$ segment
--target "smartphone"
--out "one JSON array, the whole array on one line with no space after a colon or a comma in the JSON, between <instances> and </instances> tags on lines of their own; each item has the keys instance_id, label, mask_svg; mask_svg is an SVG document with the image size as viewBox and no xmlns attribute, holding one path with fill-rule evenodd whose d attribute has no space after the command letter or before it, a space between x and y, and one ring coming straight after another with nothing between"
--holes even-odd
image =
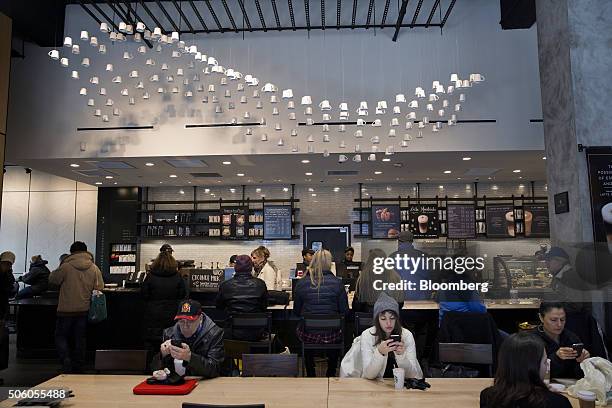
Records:
<instances>
[{"instance_id":1,"label":"smartphone","mask_svg":"<svg viewBox=\"0 0 612 408\"><path fill-rule=\"evenodd\" d=\"M577 351L576 352L579 357L581 355L584 348L584 344L582 343L576 343L572 344L571 348L575 350L573 351Z\"/></svg>"},{"instance_id":2,"label":"smartphone","mask_svg":"<svg viewBox=\"0 0 612 408\"><path fill-rule=\"evenodd\" d=\"M399 343L401 340L401 336L397 334L391 334L390 337L391 340L393 340L393 342Z\"/></svg>"},{"instance_id":3,"label":"smartphone","mask_svg":"<svg viewBox=\"0 0 612 408\"><path fill-rule=\"evenodd\" d=\"M179 348L182 348L182 342L179 340L171 340L171 345Z\"/></svg>"}]
</instances>

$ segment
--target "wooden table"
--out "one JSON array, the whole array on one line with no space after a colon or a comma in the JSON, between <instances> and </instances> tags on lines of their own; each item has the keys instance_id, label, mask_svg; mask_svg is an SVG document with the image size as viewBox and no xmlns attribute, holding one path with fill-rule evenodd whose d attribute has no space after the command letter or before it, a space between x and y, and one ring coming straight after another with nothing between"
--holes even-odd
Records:
<instances>
[{"instance_id":1,"label":"wooden table","mask_svg":"<svg viewBox=\"0 0 612 408\"><path fill-rule=\"evenodd\" d=\"M494 301L485 301L486 309L499 310L530 309L539 309L540 300L522 300L518 303L511 304L507 299L501 299ZM434 301L426 300L424 301L405 301L404 303L403 310L439 310L439 304ZM269 306L267 310L281 310L285 309L289 310L293 310L293 301L290 301L288 306L280 305ZM349 301L349 307L352 305Z\"/></svg>"},{"instance_id":2,"label":"wooden table","mask_svg":"<svg viewBox=\"0 0 612 408\"><path fill-rule=\"evenodd\" d=\"M338 408L356 408L364 406L389 407L424 406L428 408L478 408L480 391L492 384L492 379L427 379L432 387L426 391L404 389L399 391L394 390L392 380L379 381L354 378L349 379L327 378L254 378L225 377L201 381L191 394L184 396L151 396L133 395L132 388L143 380L144 376L82 375L61 375L37 386L36 388L49 389L64 387L70 388L76 396L61 404L63 407L104 408L180 408L183 402L189 402L213 404L243 404L264 403L267 408L273 407ZM7 400L0 403L0 407L5 408L10 407L17 401ZM579 408L579 403L575 398L568 397L574 408Z\"/></svg>"}]
</instances>

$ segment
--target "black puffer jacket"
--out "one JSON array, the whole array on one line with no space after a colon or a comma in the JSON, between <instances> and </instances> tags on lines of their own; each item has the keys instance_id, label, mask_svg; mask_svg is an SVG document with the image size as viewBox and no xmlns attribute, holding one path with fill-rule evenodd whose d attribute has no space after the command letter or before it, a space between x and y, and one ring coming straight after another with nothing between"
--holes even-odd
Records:
<instances>
[{"instance_id":1,"label":"black puffer jacket","mask_svg":"<svg viewBox=\"0 0 612 408\"><path fill-rule=\"evenodd\" d=\"M152 270L148 275L144 281L141 288L141 293L145 301L145 312L143 318L143 322L145 333L150 332L157 332L153 335L161 334L161 330L173 325L179 301L186 297L186 290L184 282L180 275L174 270L170 271L160 270Z\"/></svg>"},{"instance_id":2,"label":"black puffer jacket","mask_svg":"<svg viewBox=\"0 0 612 408\"><path fill-rule=\"evenodd\" d=\"M294 309L294 313L300 317L304 314L336 314L345 315L348 311L348 304L347 295L342 280L335 277L331 271L323 271L323 280L320 287L312 286L309 274L305 275L298 283L295 290Z\"/></svg>"},{"instance_id":3,"label":"black puffer jacket","mask_svg":"<svg viewBox=\"0 0 612 408\"><path fill-rule=\"evenodd\" d=\"M250 272L242 273L237 272L232 279L224 282L220 285L216 301L217 307L225 310L229 316L236 314L253 313L264 313L267 309L267 303L268 293L265 282L258 278L252 276Z\"/></svg>"},{"instance_id":4,"label":"black puffer jacket","mask_svg":"<svg viewBox=\"0 0 612 408\"><path fill-rule=\"evenodd\" d=\"M43 260L30 264L29 272L22 276L21 280L26 284L30 285L34 295L37 295L44 292L48 289L50 271L47 266L48 262L49 261Z\"/></svg>"}]
</instances>

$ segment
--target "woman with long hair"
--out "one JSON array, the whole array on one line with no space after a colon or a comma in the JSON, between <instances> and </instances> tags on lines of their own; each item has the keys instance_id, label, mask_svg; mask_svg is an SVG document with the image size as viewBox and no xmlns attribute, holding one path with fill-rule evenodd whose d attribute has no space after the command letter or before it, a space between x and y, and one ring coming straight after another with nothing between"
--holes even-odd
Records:
<instances>
[{"instance_id":1,"label":"woman with long hair","mask_svg":"<svg viewBox=\"0 0 612 408\"><path fill-rule=\"evenodd\" d=\"M174 318L179 302L185 298L187 294L184 281L178 273L178 264L172 254L172 249L167 250L162 247L159 254L152 264L141 287L141 293L145 303L145 309L143 319L143 338L147 349L153 352L158 352L162 340L163 330L174 325Z\"/></svg>"},{"instance_id":2,"label":"woman with long hair","mask_svg":"<svg viewBox=\"0 0 612 408\"><path fill-rule=\"evenodd\" d=\"M493 385L480 393L480 408L571 408L571 404L565 396L550 391L543 380L548 369L548 361L544 344L538 337L526 332L519 332L508 337L501 346L498 358L498 366Z\"/></svg>"},{"instance_id":3,"label":"woman with long hair","mask_svg":"<svg viewBox=\"0 0 612 408\"><path fill-rule=\"evenodd\" d=\"M253 263L255 277L263 280L266 284L267 290L278 290L281 286L281 274L279 270L269 258L270 256L270 251L264 246L260 246L251 252L251 256Z\"/></svg>"},{"instance_id":4,"label":"woman with long hair","mask_svg":"<svg viewBox=\"0 0 612 408\"><path fill-rule=\"evenodd\" d=\"M305 314L328 315L345 315L348 311L348 304L347 295L341 279L337 278L331 271L332 255L328 250L319 250L314 255L307 273L297 284L295 291L294 306L294 312L299 318ZM326 344L339 342L344 333L334 330L321 330L305 332L300 324L296 332L299 339L305 343ZM337 350L327 350L328 359L327 376L333 378L336 374L336 370L339 354ZM306 352L305 359L306 370L309 377L315 377L314 355L310 352Z\"/></svg>"},{"instance_id":5,"label":"woman with long hair","mask_svg":"<svg viewBox=\"0 0 612 408\"><path fill-rule=\"evenodd\" d=\"M383 283L391 283L396 284L401 282L401 278L397 272L393 269L384 268L384 271L380 274L374 273L374 263L376 258L384 259L388 255L382 250L377 248L369 251L368 259L367 259L357 280L352 305L353 312L371 313L381 291L375 289L375 281L379 280ZM384 291L398 303L400 310L403 306L404 300L404 290L389 290Z\"/></svg>"}]
</instances>

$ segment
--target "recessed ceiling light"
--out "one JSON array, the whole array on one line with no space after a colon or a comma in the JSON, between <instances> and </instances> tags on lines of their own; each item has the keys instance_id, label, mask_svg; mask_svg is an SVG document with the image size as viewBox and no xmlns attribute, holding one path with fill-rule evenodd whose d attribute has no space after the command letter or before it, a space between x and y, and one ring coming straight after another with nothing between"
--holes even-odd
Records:
<instances>
[{"instance_id":1,"label":"recessed ceiling light","mask_svg":"<svg viewBox=\"0 0 612 408\"><path fill-rule=\"evenodd\" d=\"M311 172L306 172L305 175L308 176L312 176L313 173Z\"/></svg>"},{"instance_id":2,"label":"recessed ceiling light","mask_svg":"<svg viewBox=\"0 0 612 408\"><path fill-rule=\"evenodd\" d=\"M497 185L493 185L492 188L492 190L498 190L499 187Z\"/></svg>"},{"instance_id":3,"label":"recessed ceiling light","mask_svg":"<svg viewBox=\"0 0 612 408\"><path fill-rule=\"evenodd\" d=\"M108 175L110 176L105 176L105 179L113 179L113 176L112 176Z\"/></svg>"},{"instance_id":4,"label":"recessed ceiling light","mask_svg":"<svg viewBox=\"0 0 612 408\"><path fill-rule=\"evenodd\" d=\"M239 177L242 177L246 174L242 173L237 173L236 175Z\"/></svg>"},{"instance_id":5,"label":"recessed ceiling light","mask_svg":"<svg viewBox=\"0 0 612 408\"><path fill-rule=\"evenodd\" d=\"M145 166L151 167L155 165L154 163L148 162L144 164L146 165Z\"/></svg>"},{"instance_id":6,"label":"recessed ceiling light","mask_svg":"<svg viewBox=\"0 0 612 408\"><path fill-rule=\"evenodd\" d=\"M372 178L367 178L364 180L369 181L374 181L374 179Z\"/></svg>"},{"instance_id":7,"label":"recessed ceiling light","mask_svg":"<svg viewBox=\"0 0 612 408\"><path fill-rule=\"evenodd\" d=\"M159 184L163 184L163 181L160 181Z\"/></svg>"},{"instance_id":8,"label":"recessed ceiling light","mask_svg":"<svg viewBox=\"0 0 612 408\"><path fill-rule=\"evenodd\" d=\"M261 193L261 188L256 188L256 192L259 193Z\"/></svg>"},{"instance_id":9,"label":"recessed ceiling light","mask_svg":"<svg viewBox=\"0 0 612 408\"><path fill-rule=\"evenodd\" d=\"M104 183L100 182L95 182L96 185L101 185Z\"/></svg>"},{"instance_id":10,"label":"recessed ceiling light","mask_svg":"<svg viewBox=\"0 0 612 408\"><path fill-rule=\"evenodd\" d=\"M236 189L235 188L231 188L228 190L232 193L235 193L236 191Z\"/></svg>"},{"instance_id":11,"label":"recessed ceiling light","mask_svg":"<svg viewBox=\"0 0 612 408\"><path fill-rule=\"evenodd\" d=\"M517 169L513 170L513 173L519 173L522 171L520 169Z\"/></svg>"},{"instance_id":12,"label":"recessed ceiling light","mask_svg":"<svg viewBox=\"0 0 612 408\"><path fill-rule=\"evenodd\" d=\"M306 159L302 160L301 159L301 163L306 164L310 163L310 160Z\"/></svg>"},{"instance_id":13,"label":"recessed ceiling light","mask_svg":"<svg viewBox=\"0 0 612 408\"><path fill-rule=\"evenodd\" d=\"M314 190L314 188L310 187L308 189L309 192L313 192Z\"/></svg>"},{"instance_id":14,"label":"recessed ceiling light","mask_svg":"<svg viewBox=\"0 0 612 408\"><path fill-rule=\"evenodd\" d=\"M177 175L173 174L169 175L170 178L177 178Z\"/></svg>"},{"instance_id":15,"label":"recessed ceiling light","mask_svg":"<svg viewBox=\"0 0 612 408\"><path fill-rule=\"evenodd\" d=\"M209 193L210 191L210 189L206 188L205 190L204 188L204 193Z\"/></svg>"},{"instance_id":16,"label":"recessed ceiling light","mask_svg":"<svg viewBox=\"0 0 612 408\"><path fill-rule=\"evenodd\" d=\"M277 182L281 182L283 180L281 179L276 179Z\"/></svg>"},{"instance_id":17,"label":"recessed ceiling light","mask_svg":"<svg viewBox=\"0 0 612 408\"><path fill-rule=\"evenodd\" d=\"M334 192L339 192L340 190L340 188L338 187L334 187Z\"/></svg>"},{"instance_id":18,"label":"recessed ceiling light","mask_svg":"<svg viewBox=\"0 0 612 408\"><path fill-rule=\"evenodd\" d=\"M190 184L193 182L189 181L186 183Z\"/></svg>"},{"instance_id":19,"label":"recessed ceiling light","mask_svg":"<svg viewBox=\"0 0 612 408\"><path fill-rule=\"evenodd\" d=\"M462 159L463 161L467 161L471 160L471 157L463 157Z\"/></svg>"},{"instance_id":20,"label":"recessed ceiling light","mask_svg":"<svg viewBox=\"0 0 612 408\"><path fill-rule=\"evenodd\" d=\"M439 188L442 189L445 187L443 185L439 185Z\"/></svg>"},{"instance_id":21,"label":"recessed ceiling light","mask_svg":"<svg viewBox=\"0 0 612 408\"><path fill-rule=\"evenodd\" d=\"M385 162L389 162L392 160L389 158L383 158L382 161Z\"/></svg>"},{"instance_id":22,"label":"recessed ceiling light","mask_svg":"<svg viewBox=\"0 0 612 408\"><path fill-rule=\"evenodd\" d=\"M445 169L444 174L450 174L453 172L450 170L446 170Z\"/></svg>"},{"instance_id":23,"label":"recessed ceiling light","mask_svg":"<svg viewBox=\"0 0 612 408\"><path fill-rule=\"evenodd\" d=\"M457 177L457 180L461 180L462 178L461 177Z\"/></svg>"},{"instance_id":24,"label":"recessed ceiling light","mask_svg":"<svg viewBox=\"0 0 612 408\"><path fill-rule=\"evenodd\" d=\"M180 191L179 189L179 194L184 195L185 193L185 192L182 188Z\"/></svg>"},{"instance_id":25,"label":"recessed ceiling light","mask_svg":"<svg viewBox=\"0 0 612 408\"><path fill-rule=\"evenodd\" d=\"M75 163L71 163L73 164L70 164L70 167L76 168L80 167L80 165Z\"/></svg>"},{"instance_id":26,"label":"recessed ceiling light","mask_svg":"<svg viewBox=\"0 0 612 408\"><path fill-rule=\"evenodd\" d=\"M223 161L222 164L225 165L229 165L232 163L229 161Z\"/></svg>"},{"instance_id":27,"label":"recessed ceiling light","mask_svg":"<svg viewBox=\"0 0 612 408\"><path fill-rule=\"evenodd\" d=\"M523 179L523 177L521 176L519 176L519 179Z\"/></svg>"},{"instance_id":28,"label":"recessed ceiling light","mask_svg":"<svg viewBox=\"0 0 612 408\"><path fill-rule=\"evenodd\" d=\"M430 179L430 177L428 177L425 179L429 181Z\"/></svg>"},{"instance_id":29,"label":"recessed ceiling light","mask_svg":"<svg viewBox=\"0 0 612 408\"><path fill-rule=\"evenodd\" d=\"M221 180L217 180L217 183L222 183L222 181Z\"/></svg>"},{"instance_id":30,"label":"recessed ceiling light","mask_svg":"<svg viewBox=\"0 0 612 408\"><path fill-rule=\"evenodd\" d=\"M545 156L542 157L543 160L547 160L547 157Z\"/></svg>"},{"instance_id":31,"label":"recessed ceiling light","mask_svg":"<svg viewBox=\"0 0 612 408\"><path fill-rule=\"evenodd\" d=\"M285 187L283 189L284 192L288 192L289 190L289 188Z\"/></svg>"},{"instance_id":32,"label":"recessed ceiling light","mask_svg":"<svg viewBox=\"0 0 612 408\"><path fill-rule=\"evenodd\" d=\"M519 187L520 189L521 187L521 189L525 187L524 184L520 184Z\"/></svg>"},{"instance_id":33,"label":"recessed ceiling light","mask_svg":"<svg viewBox=\"0 0 612 408\"><path fill-rule=\"evenodd\" d=\"M382 174L382 171L375 171L374 173L375 175L379 175Z\"/></svg>"},{"instance_id":34,"label":"recessed ceiling light","mask_svg":"<svg viewBox=\"0 0 612 408\"><path fill-rule=\"evenodd\" d=\"M112 184L116 185L119 183L115 182Z\"/></svg>"},{"instance_id":35,"label":"recessed ceiling light","mask_svg":"<svg viewBox=\"0 0 612 408\"><path fill-rule=\"evenodd\" d=\"M312 193L311 195L312 197L316 197L318 195L316 193Z\"/></svg>"}]
</instances>

